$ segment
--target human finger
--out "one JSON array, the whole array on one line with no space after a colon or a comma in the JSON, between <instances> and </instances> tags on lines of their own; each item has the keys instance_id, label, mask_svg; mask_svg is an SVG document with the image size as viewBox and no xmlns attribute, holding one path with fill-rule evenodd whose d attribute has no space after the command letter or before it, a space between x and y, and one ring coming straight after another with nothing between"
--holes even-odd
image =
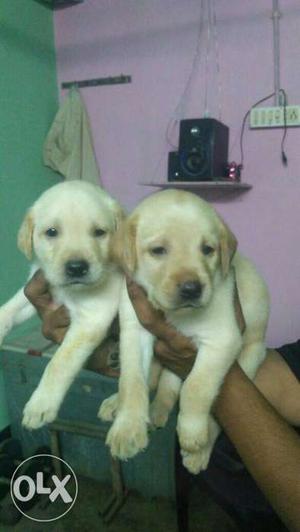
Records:
<instances>
[{"instance_id":1,"label":"human finger","mask_svg":"<svg viewBox=\"0 0 300 532\"><path fill-rule=\"evenodd\" d=\"M51 308L53 304L52 299L51 292L50 294L49 284L45 278L42 270L38 270L26 285L24 289L24 293L27 298L41 316L43 313Z\"/></svg>"},{"instance_id":2,"label":"human finger","mask_svg":"<svg viewBox=\"0 0 300 532\"><path fill-rule=\"evenodd\" d=\"M156 340L154 348L156 357L162 365L183 379L187 377L191 370L194 364L196 356L194 352L190 352L190 356L184 356L171 348L169 344L161 340Z\"/></svg>"},{"instance_id":3,"label":"human finger","mask_svg":"<svg viewBox=\"0 0 300 532\"><path fill-rule=\"evenodd\" d=\"M159 310L154 308L147 298L147 295L143 288L127 276L126 279L128 294L134 307L136 313L139 320L144 327L149 330L155 334L155 330L154 329L158 321L165 320L163 313Z\"/></svg>"},{"instance_id":4,"label":"human finger","mask_svg":"<svg viewBox=\"0 0 300 532\"><path fill-rule=\"evenodd\" d=\"M43 320L42 329L43 335L48 339L56 343L62 343L62 342L70 324L70 318L66 307L62 306L54 311L47 312L44 316Z\"/></svg>"}]
</instances>

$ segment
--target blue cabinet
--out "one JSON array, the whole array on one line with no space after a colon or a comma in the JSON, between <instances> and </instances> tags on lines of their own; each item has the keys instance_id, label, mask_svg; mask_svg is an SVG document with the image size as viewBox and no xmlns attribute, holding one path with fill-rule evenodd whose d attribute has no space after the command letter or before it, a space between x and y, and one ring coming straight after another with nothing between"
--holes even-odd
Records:
<instances>
[{"instance_id":1,"label":"blue cabinet","mask_svg":"<svg viewBox=\"0 0 300 532\"><path fill-rule=\"evenodd\" d=\"M29 431L21 426L22 414L24 406L36 387L46 366L49 359L45 356L33 356L4 348L1 353L0 362L3 373L12 432L13 436L20 439L25 457L32 456L40 445L50 445L49 429L44 427L35 431ZM127 488L135 490L147 497L162 496L175 499L174 465L176 412L173 412L166 427L162 429L151 432L149 445L147 449L132 459L122 463L123 477ZM76 422L86 422L99 427L101 424L106 432L110 424L101 422L97 417L98 408L102 401L117 390L117 379L104 376L89 370L82 370L71 387L64 401L59 414L59 418ZM76 473L103 482L110 482L110 462L108 449L105 445L104 441L75 434L61 432L60 436L62 457L73 467Z\"/></svg>"}]
</instances>

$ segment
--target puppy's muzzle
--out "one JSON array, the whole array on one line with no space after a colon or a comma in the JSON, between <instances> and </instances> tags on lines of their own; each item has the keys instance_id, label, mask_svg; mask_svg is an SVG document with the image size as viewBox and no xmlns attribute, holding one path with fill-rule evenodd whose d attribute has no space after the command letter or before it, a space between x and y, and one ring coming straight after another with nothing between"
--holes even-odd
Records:
<instances>
[{"instance_id":1,"label":"puppy's muzzle","mask_svg":"<svg viewBox=\"0 0 300 532\"><path fill-rule=\"evenodd\" d=\"M89 264L87 261L79 259L73 259L75 260L70 260L66 262L65 267L65 274L67 278L71 281L79 281L79 282L88 274L89 270Z\"/></svg>"},{"instance_id":2,"label":"puppy's muzzle","mask_svg":"<svg viewBox=\"0 0 300 532\"><path fill-rule=\"evenodd\" d=\"M199 300L200 297L202 292L202 287L201 283L197 280L189 280L182 283L178 286L178 290L179 296L182 302L190 303L194 303Z\"/></svg>"}]
</instances>

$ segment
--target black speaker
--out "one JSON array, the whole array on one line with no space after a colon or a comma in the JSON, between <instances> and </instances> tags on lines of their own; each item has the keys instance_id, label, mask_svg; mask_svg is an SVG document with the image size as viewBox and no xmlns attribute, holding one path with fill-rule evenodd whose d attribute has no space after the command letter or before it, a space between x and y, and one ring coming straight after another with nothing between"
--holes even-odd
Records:
<instances>
[{"instance_id":1,"label":"black speaker","mask_svg":"<svg viewBox=\"0 0 300 532\"><path fill-rule=\"evenodd\" d=\"M178 152L170 152L168 164L168 181L207 181L218 180L225 176L225 169L228 159L229 128L222 123L214 119L206 118L201 119L186 119L180 121L179 142Z\"/></svg>"}]
</instances>

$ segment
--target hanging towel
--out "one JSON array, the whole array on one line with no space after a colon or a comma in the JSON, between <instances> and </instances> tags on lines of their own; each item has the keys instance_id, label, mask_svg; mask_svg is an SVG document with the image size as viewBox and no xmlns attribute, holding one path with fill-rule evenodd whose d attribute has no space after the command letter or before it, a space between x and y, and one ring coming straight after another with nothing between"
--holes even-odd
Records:
<instances>
[{"instance_id":1,"label":"hanging towel","mask_svg":"<svg viewBox=\"0 0 300 532\"><path fill-rule=\"evenodd\" d=\"M74 87L69 92L59 109L44 143L43 156L45 165L50 167L64 176L66 180L81 179L100 185L101 183L99 168L95 157L89 120L85 106L78 89Z\"/></svg>"}]
</instances>

